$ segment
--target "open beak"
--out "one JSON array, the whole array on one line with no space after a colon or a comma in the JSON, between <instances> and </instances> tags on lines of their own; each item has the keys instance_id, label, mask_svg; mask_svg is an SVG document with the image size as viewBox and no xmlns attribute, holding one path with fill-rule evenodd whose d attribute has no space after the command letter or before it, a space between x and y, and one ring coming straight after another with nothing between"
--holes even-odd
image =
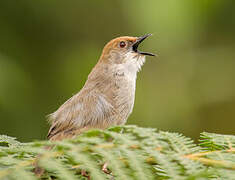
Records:
<instances>
[{"instance_id":1,"label":"open beak","mask_svg":"<svg viewBox=\"0 0 235 180\"><path fill-rule=\"evenodd\" d=\"M147 52L142 52L138 50L138 48L139 44L143 41L148 37L152 35L153 34L147 34L143 36L138 38L135 43L134 43L132 47L134 52L136 52L143 55L154 56L155 56L155 54Z\"/></svg>"}]
</instances>

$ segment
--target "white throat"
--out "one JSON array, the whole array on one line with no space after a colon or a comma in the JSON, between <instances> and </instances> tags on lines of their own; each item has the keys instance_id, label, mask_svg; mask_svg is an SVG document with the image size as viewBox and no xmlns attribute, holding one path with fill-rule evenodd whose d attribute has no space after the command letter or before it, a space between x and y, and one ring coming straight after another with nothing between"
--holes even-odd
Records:
<instances>
[{"instance_id":1,"label":"white throat","mask_svg":"<svg viewBox=\"0 0 235 180\"><path fill-rule=\"evenodd\" d=\"M130 80L136 82L137 72L139 72L145 61L145 56L137 56L130 53L130 55L127 54L126 58L125 56L125 62L121 64L117 64L114 66L116 66L115 70L116 68L115 72L121 75L123 74L124 75Z\"/></svg>"},{"instance_id":2,"label":"white throat","mask_svg":"<svg viewBox=\"0 0 235 180\"><path fill-rule=\"evenodd\" d=\"M145 56L133 56L133 54L127 54L126 59L125 57L126 61L126 62L122 64L127 68L127 70L131 73L135 73L135 74L141 70L141 68L145 62Z\"/></svg>"}]
</instances>

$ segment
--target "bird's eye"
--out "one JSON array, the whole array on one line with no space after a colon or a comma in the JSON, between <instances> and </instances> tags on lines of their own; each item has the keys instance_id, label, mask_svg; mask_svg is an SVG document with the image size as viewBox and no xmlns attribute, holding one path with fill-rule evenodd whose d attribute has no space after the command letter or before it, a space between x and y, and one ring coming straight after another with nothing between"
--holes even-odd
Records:
<instances>
[{"instance_id":1,"label":"bird's eye","mask_svg":"<svg viewBox=\"0 0 235 180\"><path fill-rule=\"evenodd\" d=\"M120 42L120 47L123 48L126 46L126 43L123 41Z\"/></svg>"}]
</instances>

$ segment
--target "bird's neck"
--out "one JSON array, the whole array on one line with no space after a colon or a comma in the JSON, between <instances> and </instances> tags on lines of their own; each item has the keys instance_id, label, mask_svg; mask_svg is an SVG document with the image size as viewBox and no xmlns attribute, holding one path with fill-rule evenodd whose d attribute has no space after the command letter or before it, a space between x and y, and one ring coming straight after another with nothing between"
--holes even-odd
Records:
<instances>
[{"instance_id":1,"label":"bird's neck","mask_svg":"<svg viewBox=\"0 0 235 180\"><path fill-rule=\"evenodd\" d=\"M131 78L132 78L136 79L137 73L138 72L142 69L141 68L143 65L145 61L145 57L143 56L136 58L131 58L125 61L125 63L119 64L116 65L119 72L120 71L121 71L127 75Z\"/></svg>"},{"instance_id":2,"label":"bird's neck","mask_svg":"<svg viewBox=\"0 0 235 180\"><path fill-rule=\"evenodd\" d=\"M138 57L132 57L128 58L128 56L123 63L107 63L107 61L100 60L97 64L93 69L91 73L88 77L88 78L93 79L93 78L96 79L97 75L97 74L106 76L108 78L112 78L116 74L119 76L123 76L128 78L129 80L133 80L135 81L137 76L137 72L139 72L145 61L145 56L140 56Z\"/></svg>"}]
</instances>

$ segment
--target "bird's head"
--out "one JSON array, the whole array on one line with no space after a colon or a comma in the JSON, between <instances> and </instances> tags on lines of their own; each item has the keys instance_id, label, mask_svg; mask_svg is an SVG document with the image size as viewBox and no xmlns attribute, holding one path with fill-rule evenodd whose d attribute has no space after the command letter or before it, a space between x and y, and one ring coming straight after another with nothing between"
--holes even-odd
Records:
<instances>
[{"instance_id":1,"label":"bird's head","mask_svg":"<svg viewBox=\"0 0 235 180\"><path fill-rule=\"evenodd\" d=\"M135 37L125 36L116 38L107 43L104 48L101 56L100 59L101 62L105 62L113 64L121 64L131 62L135 63L136 62L140 61L144 61L145 57L145 55L151 56L155 56L154 54L146 52L142 52L138 50L138 47L141 42L144 42L142 41L151 35L152 34L148 34L140 37Z\"/></svg>"}]
</instances>

